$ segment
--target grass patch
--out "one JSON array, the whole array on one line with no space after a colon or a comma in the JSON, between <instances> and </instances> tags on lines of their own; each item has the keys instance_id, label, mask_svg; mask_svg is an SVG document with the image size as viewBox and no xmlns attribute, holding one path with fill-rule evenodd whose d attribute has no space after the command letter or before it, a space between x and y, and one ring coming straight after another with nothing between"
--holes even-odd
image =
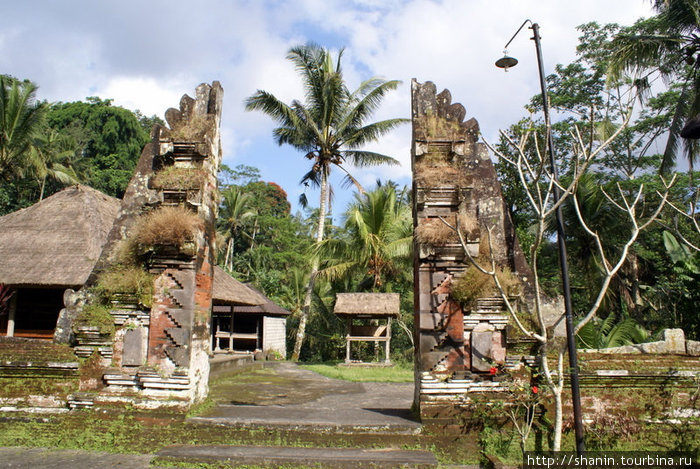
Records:
<instances>
[{"instance_id":1,"label":"grass patch","mask_svg":"<svg viewBox=\"0 0 700 469\"><path fill-rule=\"evenodd\" d=\"M299 447L382 448L410 447L416 449L431 449L438 445L445 451L450 452L450 444L434 436L391 434L356 434L320 432L316 433L297 430L283 430L190 424L184 421L184 413L140 412L115 410L87 410L52 416L45 420L26 419L16 414L0 414L0 426L0 446L14 446L88 450L130 454L152 454L169 445L241 445ZM198 467L191 464L185 467Z\"/></svg>"},{"instance_id":2,"label":"grass patch","mask_svg":"<svg viewBox=\"0 0 700 469\"><path fill-rule=\"evenodd\" d=\"M98 327L100 334L112 336L115 331L114 319L110 312L110 308L104 305L93 303L84 306L73 322L72 327L74 333L78 333L80 327Z\"/></svg>"},{"instance_id":3,"label":"grass patch","mask_svg":"<svg viewBox=\"0 0 700 469\"><path fill-rule=\"evenodd\" d=\"M55 396L61 398L65 398L70 394L78 390L78 386L79 382L78 378L57 378L39 377L35 378L23 377L14 377L10 378L0 378L0 397L5 398L27 398L30 396Z\"/></svg>"},{"instance_id":4,"label":"grass patch","mask_svg":"<svg viewBox=\"0 0 700 469\"><path fill-rule=\"evenodd\" d=\"M206 172L200 169L190 168L183 168L172 166L168 166L155 173L152 179L152 187L158 189L183 190L195 190L200 189L206 180L207 176Z\"/></svg>"},{"instance_id":5,"label":"grass patch","mask_svg":"<svg viewBox=\"0 0 700 469\"><path fill-rule=\"evenodd\" d=\"M155 276L149 273L142 268L137 266L129 266L125 267L120 267L106 271L98 276L97 291L99 295L108 300L113 300L120 294L133 295L143 306L150 307L152 303L154 283Z\"/></svg>"},{"instance_id":6,"label":"grass patch","mask_svg":"<svg viewBox=\"0 0 700 469\"><path fill-rule=\"evenodd\" d=\"M341 366L337 363L323 363L319 364L302 364L300 367L307 370L312 371L327 377L346 381L359 382L385 382L404 383L413 382L414 378L414 372L412 368L407 368L396 365L384 367L385 366Z\"/></svg>"}]
</instances>

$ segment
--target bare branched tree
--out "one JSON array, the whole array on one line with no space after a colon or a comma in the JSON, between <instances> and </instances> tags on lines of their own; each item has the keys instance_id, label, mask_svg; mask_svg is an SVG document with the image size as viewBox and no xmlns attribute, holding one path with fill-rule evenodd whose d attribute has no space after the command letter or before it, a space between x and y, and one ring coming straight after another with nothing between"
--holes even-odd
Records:
<instances>
[{"instance_id":1,"label":"bare branched tree","mask_svg":"<svg viewBox=\"0 0 700 469\"><path fill-rule=\"evenodd\" d=\"M700 189L696 189L691 201L688 202L688 206L686 210L684 210L671 202L668 202L668 205L681 216L681 219L687 221L693 231L700 235L700 225L699 220L700 216L700 212L698 212L698 205L700 194ZM694 243L687 239L682 233L680 229L676 226L673 230L675 235L687 246L695 252L700 252L700 245Z\"/></svg>"},{"instance_id":2,"label":"bare branched tree","mask_svg":"<svg viewBox=\"0 0 700 469\"><path fill-rule=\"evenodd\" d=\"M562 395L564 384L564 356L567 345L555 340L551 322L546 321L544 309L548 299L543 294L538 273L538 255L543 244L547 239L546 222L553 216L556 208L568 200L572 200L579 223L596 244L598 261L602 268L602 278L595 300L576 327L576 332L588 322L595 317L611 281L626 261L631 247L639 237L640 232L649 226L659 215L667 202L669 192L675 181L675 175L668 183L662 180L664 189L650 211L647 206L649 202L644 197L644 185L639 185L635 191L624 190L619 183L614 197L604 191L605 198L628 222L629 231L621 249L614 250L614 254L604 248L605 242L597 232L591 228L583 218L576 192L577 186L582 177L596 162L596 158L622 131L629 120L629 112L627 118L614 133L594 149L590 142L584 142L578 127L571 133L573 154L571 181L564 185L555 179L534 132L525 133L517 143L502 131L503 136L515 150L515 157L506 156L487 143L487 147L500 159L515 168L521 185L536 216L536 233L534 242L530 250L534 292L526 302L535 326L529 329L522 320L517 305L509 296L499 280L492 242L492 226L482 227L487 237L490 261L480 262L470 254L458 221L453 225L441 217L442 222L455 231L469 262L481 272L491 276L504 302L508 313L520 331L526 336L537 340L541 344L539 357L541 372L555 402L555 414L553 450L560 451L563 422ZM530 137L534 145L534 156L527 158L525 149ZM558 186L562 193L560 200L554 203L554 188Z\"/></svg>"}]
</instances>

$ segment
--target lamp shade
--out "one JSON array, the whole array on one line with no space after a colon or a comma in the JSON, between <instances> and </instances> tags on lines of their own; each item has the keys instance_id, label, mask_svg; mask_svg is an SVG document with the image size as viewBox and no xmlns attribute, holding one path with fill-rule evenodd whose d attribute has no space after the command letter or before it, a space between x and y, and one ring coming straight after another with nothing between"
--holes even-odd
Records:
<instances>
[{"instance_id":1,"label":"lamp shade","mask_svg":"<svg viewBox=\"0 0 700 469\"><path fill-rule=\"evenodd\" d=\"M495 62L495 65L500 68L502 68L506 70L518 64L518 60L512 57L510 57L506 55Z\"/></svg>"}]
</instances>

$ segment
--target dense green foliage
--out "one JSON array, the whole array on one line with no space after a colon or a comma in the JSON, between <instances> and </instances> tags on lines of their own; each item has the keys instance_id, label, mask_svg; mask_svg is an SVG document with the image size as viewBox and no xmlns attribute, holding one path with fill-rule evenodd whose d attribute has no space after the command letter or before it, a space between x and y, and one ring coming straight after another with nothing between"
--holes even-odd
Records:
<instances>
[{"instance_id":1,"label":"dense green foliage","mask_svg":"<svg viewBox=\"0 0 700 469\"><path fill-rule=\"evenodd\" d=\"M386 94L398 86L399 81L386 81L376 77L363 81L357 90L351 92L344 79L341 67L342 49L335 62L330 51L312 43L291 48L287 57L294 65L302 78L306 100L304 104L296 99L289 106L267 91L259 90L246 100L246 110L256 110L264 112L280 125L272 131L278 145L288 144L300 151L312 164L311 169L301 178L301 183L320 188L319 213L315 239L317 244L322 241L325 233L324 224L333 191L329 185L329 176L333 166L343 171L348 185L353 184L362 192L361 186L346 169L347 163L360 167L383 164L399 164L394 158L364 149L364 145L373 142L407 120L403 119L389 119L367 124L366 122L377 109ZM306 324L311 312L312 294L318 271L318 259L312 255L312 262L292 358L298 360L305 335ZM305 193L300 197L301 206L306 206L307 199Z\"/></svg>"},{"instance_id":2,"label":"dense green foliage","mask_svg":"<svg viewBox=\"0 0 700 469\"><path fill-rule=\"evenodd\" d=\"M34 139L41 133L46 115L46 104L36 102L35 95L37 89L36 85L28 81L21 82L10 77L0 75L0 182L23 176L30 165L29 157Z\"/></svg>"},{"instance_id":3,"label":"dense green foliage","mask_svg":"<svg viewBox=\"0 0 700 469\"><path fill-rule=\"evenodd\" d=\"M85 183L103 192L117 197L121 197L131 177L142 148L148 140L148 136L133 112L120 107L110 105L112 101L91 97L86 102L58 103L51 106L47 117L48 123L52 128L61 129L83 143L83 157L90 161L90 169L86 175Z\"/></svg>"},{"instance_id":4,"label":"dense green foliage","mask_svg":"<svg viewBox=\"0 0 700 469\"><path fill-rule=\"evenodd\" d=\"M317 216L313 211L290 215L286 195L276 184L255 180L260 174L255 168L239 166L235 170L225 167L220 175L222 198L219 216L219 264L226 267L242 280L253 283L275 301L293 313L288 322L288 336L292 345L302 308L311 268L309 258L314 254L320 258L320 272L312 293L312 313L309 318L307 340L301 351L302 360L323 361L340 359L344 352L344 324L333 313L335 293L362 291L397 292L401 294L401 321L394 322L391 359L412 360L412 346L405 329L412 328L412 281L410 264L411 224L410 211L405 189L399 192L393 184L382 185L365 194L358 194L346 212L343 226L328 226L331 236L315 249L312 232ZM245 203L243 207L232 210L233 202L227 201L226 194L233 194ZM370 360L375 352L369 347L358 352ZM225 233L235 225L235 237Z\"/></svg>"},{"instance_id":5,"label":"dense green foliage","mask_svg":"<svg viewBox=\"0 0 700 469\"><path fill-rule=\"evenodd\" d=\"M618 25L582 24L578 59L570 65L556 65L555 73L547 77L554 118L552 125L554 147L564 182L570 181L574 166L582 152L595 148L622 126L626 126L615 140L596 156L593 164L576 188L580 213L591 229L601 237L605 254L613 258L619 252L631 228L630 220L620 217L613 204L621 201L621 194L629 195L642 183L644 203L635 215L643 221L658 201L658 191L662 191L662 181L655 175L665 158L656 148L663 149L679 103L683 99L683 90L673 83L666 89L645 89L644 99L636 99L640 86L640 75L609 74L611 53L621 35L627 34L632 30ZM700 233L668 206L658 221L642 233L619 272L613 279L602 304L596 338L592 338L592 326L583 331L591 343L621 343L620 335L638 340L646 336L634 333L642 327L653 333L667 327L682 327L690 338L698 338L699 318L692 305L697 299L697 275L669 257L669 252L663 241L663 234L668 230L679 233L697 246ZM575 315L582 316L594 301L604 274L596 255L599 246L580 224L572 198L563 207ZM516 171L509 165L499 161L497 168L503 191L520 239L527 255L532 242L532 227L535 217ZM558 294L561 287L555 246L550 240L540 249L538 266L542 285L551 294ZM521 121L511 126L499 143L498 150L509 156L516 155L508 139L515 141L536 134L540 150L545 146L540 136L545 135L543 122L536 118ZM697 192L690 183L690 175L679 174L669 200L678 207L691 206L697 217ZM532 140L525 148L525 156L535 162L536 149ZM534 96L529 107L530 112L541 110L540 97ZM555 234L554 220L549 220L548 233Z\"/></svg>"},{"instance_id":6,"label":"dense green foliage","mask_svg":"<svg viewBox=\"0 0 700 469\"><path fill-rule=\"evenodd\" d=\"M679 91L679 99L675 100L673 117L668 128L669 132L660 168L665 174L672 170L682 147L692 167L700 152L698 146L692 141L686 140L681 143L680 130L688 119L700 114L700 4L695 0L655 0L651 3L658 14L647 19L640 20L630 27L622 28L606 48L610 53L610 59L607 63L608 78L612 80L619 78L624 72L634 71L638 74L636 86L647 89L652 81L655 74L660 74L666 81L676 83L675 89Z\"/></svg>"},{"instance_id":7,"label":"dense green foliage","mask_svg":"<svg viewBox=\"0 0 700 469\"><path fill-rule=\"evenodd\" d=\"M35 102L36 85L27 80L21 81L2 75L0 95L0 113L3 117L0 151L0 214L8 213L32 204L70 184L83 183L110 195L121 198L131 177L142 148L148 140L151 126L163 121L154 116L148 117L111 104L111 100L103 100L93 97L84 102L58 103Z\"/></svg>"}]
</instances>

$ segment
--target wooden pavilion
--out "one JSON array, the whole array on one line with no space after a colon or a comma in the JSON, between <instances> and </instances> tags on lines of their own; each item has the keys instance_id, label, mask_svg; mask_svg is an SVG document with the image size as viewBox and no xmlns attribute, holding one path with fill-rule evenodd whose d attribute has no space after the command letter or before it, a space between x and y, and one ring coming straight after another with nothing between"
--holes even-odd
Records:
<instances>
[{"instance_id":1,"label":"wooden pavilion","mask_svg":"<svg viewBox=\"0 0 700 469\"><path fill-rule=\"evenodd\" d=\"M216 266L214 272L212 321L213 347L214 352L228 352L241 351L252 352L257 350L277 352L282 357L286 356L286 317L291 313L275 303L258 290L250 285L243 284L232 277L220 267Z\"/></svg>"},{"instance_id":2,"label":"wooden pavilion","mask_svg":"<svg viewBox=\"0 0 700 469\"><path fill-rule=\"evenodd\" d=\"M400 297L398 293L339 293L337 295L334 313L346 322L346 363L353 363L351 356L351 342L373 342L377 344L383 342L385 347L385 363L390 364L390 348L392 319L400 316Z\"/></svg>"}]
</instances>

